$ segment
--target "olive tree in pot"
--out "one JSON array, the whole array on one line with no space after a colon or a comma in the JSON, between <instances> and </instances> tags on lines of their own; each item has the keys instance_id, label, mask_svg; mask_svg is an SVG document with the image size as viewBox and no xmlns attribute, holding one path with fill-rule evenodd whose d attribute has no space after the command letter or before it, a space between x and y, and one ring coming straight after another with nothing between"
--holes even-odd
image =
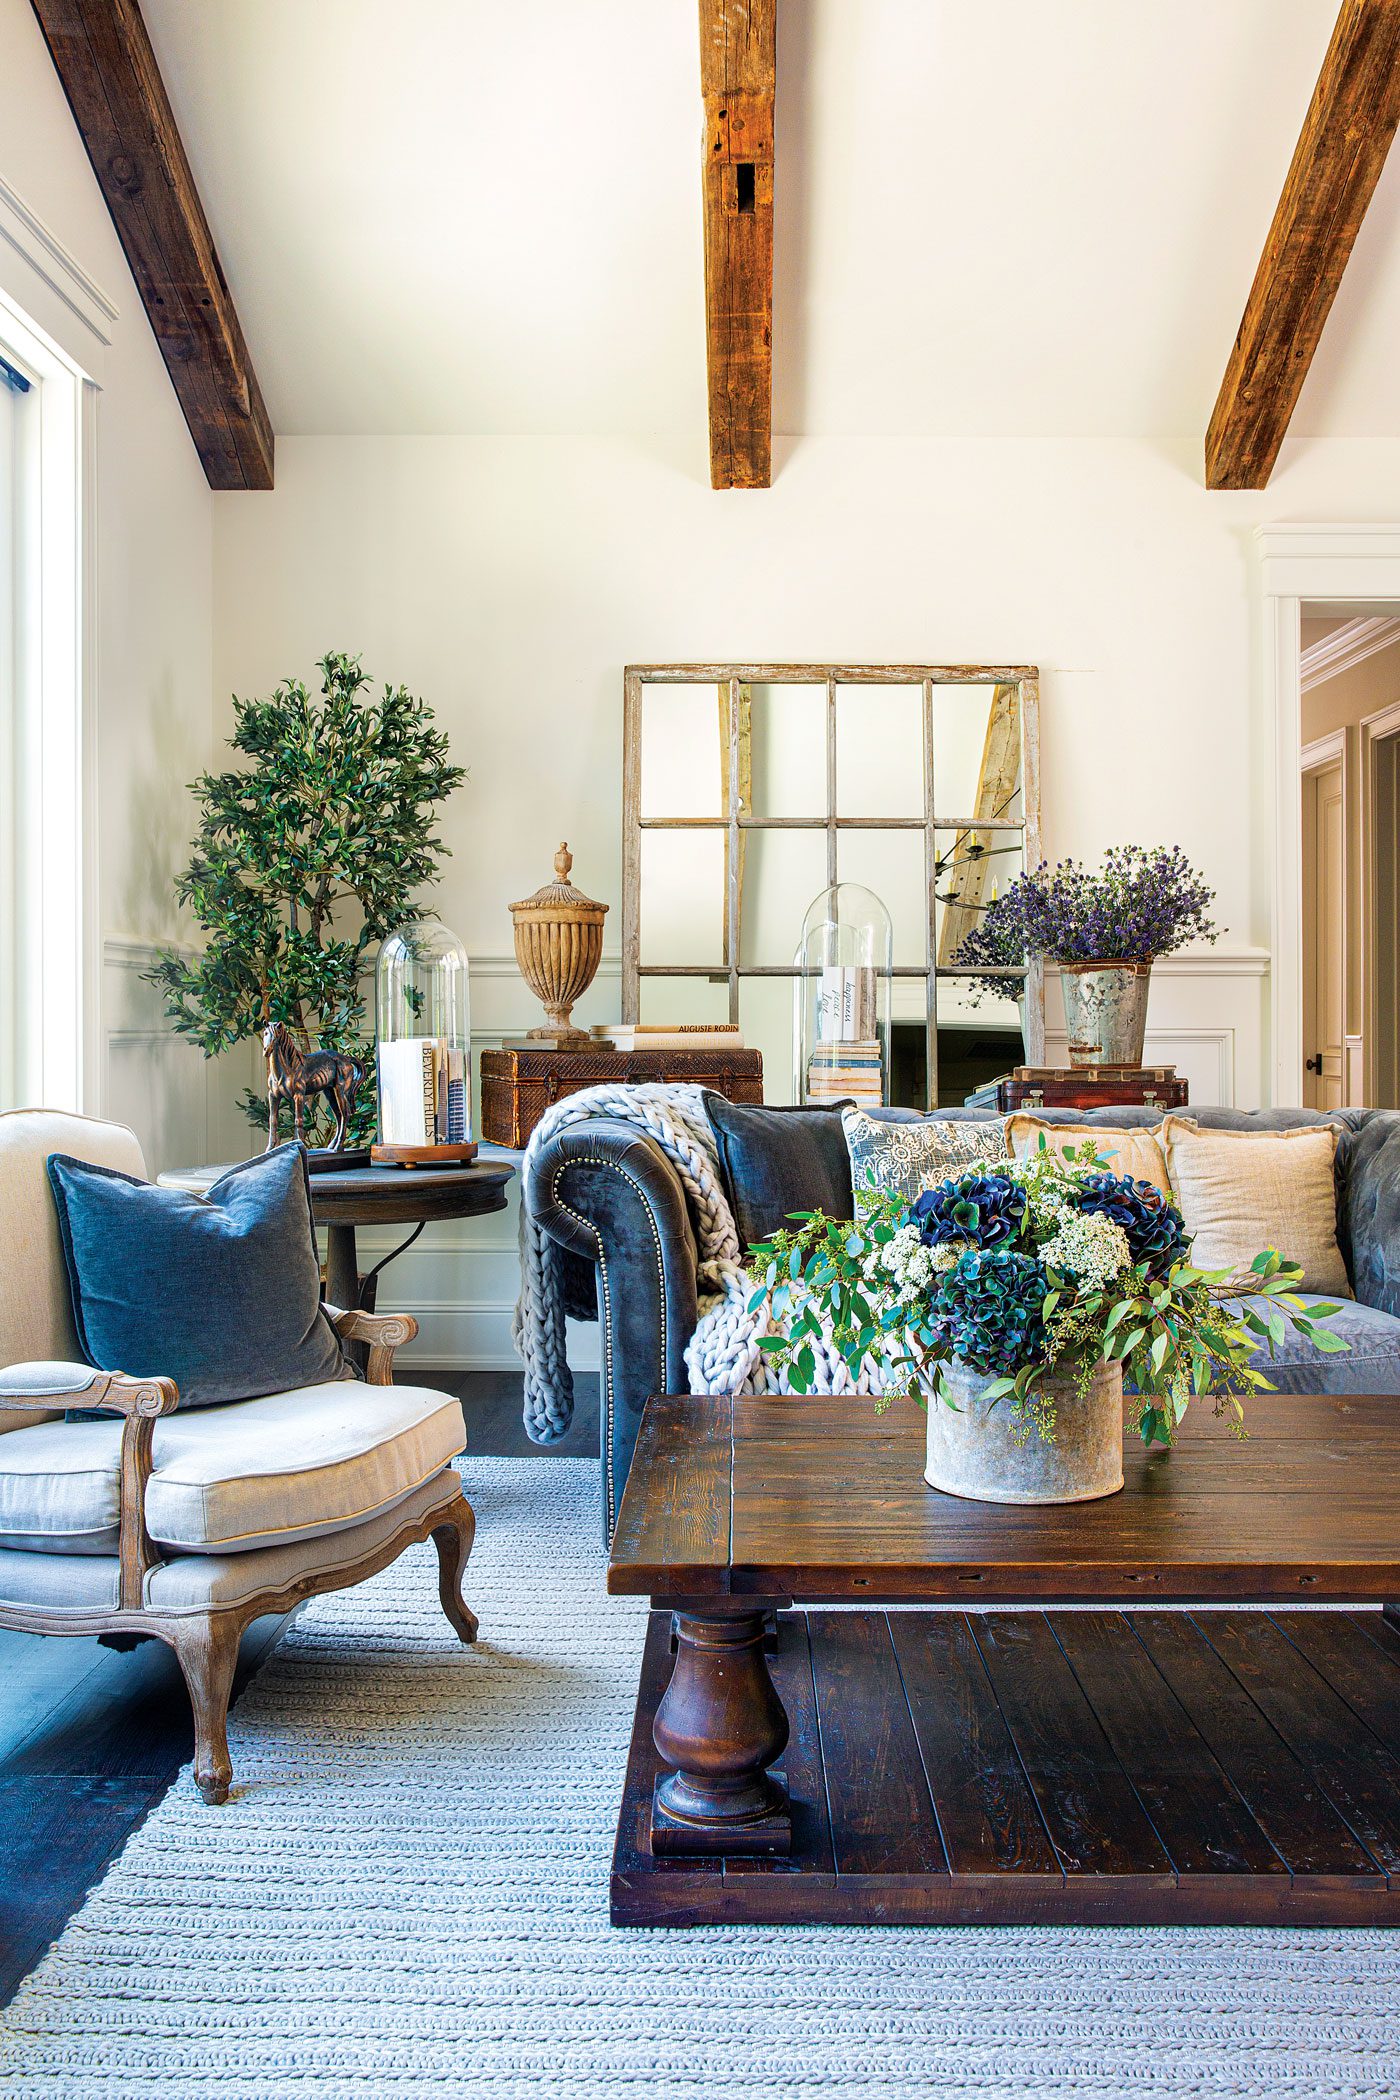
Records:
<instances>
[{"instance_id":1,"label":"olive tree in pot","mask_svg":"<svg viewBox=\"0 0 1400 2100\"><path fill-rule=\"evenodd\" d=\"M1123 846L1108 850L1097 872L1070 858L1023 873L989 905L980 923L960 946L954 959L958 967L1018 966L1039 957L1060 969L1072 1066L1141 1065L1152 963L1194 938L1213 943L1219 933L1208 913L1215 895L1179 848Z\"/></svg>"},{"instance_id":2,"label":"olive tree in pot","mask_svg":"<svg viewBox=\"0 0 1400 2100\"><path fill-rule=\"evenodd\" d=\"M365 970L379 940L412 912L417 892L438 879L445 847L436 829L440 805L464 778L428 706L399 685L372 697L358 657L333 652L321 659L318 696L297 679L284 680L267 699L235 700L232 746L248 763L194 781L200 828L176 892L206 934L205 946L193 959L167 950L147 976L161 990L174 1028L214 1057L282 1021L297 1042L368 1058ZM376 1123L375 1088L361 1088L349 1141L368 1142ZM331 1133L329 1111L309 1108L307 1142L322 1143ZM265 1124L266 1097L249 1087L239 1101L251 1124Z\"/></svg>"}]
</instances>

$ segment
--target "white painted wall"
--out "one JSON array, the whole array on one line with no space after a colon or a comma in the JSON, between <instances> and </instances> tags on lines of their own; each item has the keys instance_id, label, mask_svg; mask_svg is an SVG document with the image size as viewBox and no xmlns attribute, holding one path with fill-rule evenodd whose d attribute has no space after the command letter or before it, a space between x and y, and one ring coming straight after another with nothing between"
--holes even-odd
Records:
<instances>
[{"instance_id":1,"label":"white painted wall","mask_svg":"<svg viewBox=\"0 0 1400 2100\"><path fill-rule=\"evenodd\" d=\"M172 1037L140 976L159 941L183 934L171 887L191 833L192 807L184 786L208 760L211 746L210 665L212 623L211 496L110 221L27 0L0 0L0 179L118 310L105 344L15 244L15 211L0 211L0 287L98 383L95 551L97 575L94 689L102 1056L96 1111L134 1125L155 1167L205 1153L206 1077L203 1059Z\"/></svg>"}]
</instances>

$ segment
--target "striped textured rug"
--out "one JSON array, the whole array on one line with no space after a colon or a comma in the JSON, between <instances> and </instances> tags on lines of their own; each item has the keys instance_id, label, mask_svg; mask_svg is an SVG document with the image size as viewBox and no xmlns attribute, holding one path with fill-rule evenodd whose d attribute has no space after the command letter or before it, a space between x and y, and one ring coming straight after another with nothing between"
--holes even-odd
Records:
<instances>
[{"instance_id":1,"label":"striped textured rug","mask_svg":"<svg viewBox=\"0 0 1400 2100\"><path fill-rule=\"evenodd\" d=\"M1371 2095L1400 2093L1400 1934L1245 1931L734 1929L653 1933L609 1928L606 1885L644 1621L640 1609L604 1596L593 1465L578 1459L465 1462L480 1529L467 1587L483 1629L476 1651L459 1648L437 1610L431 1550L416 1551L367 1586L313 1603L239 1703L232 1731L238 1792L225 1810L205 1810L184 1773L0 2020L0 2092L9 2100L279 2100L291 2094L378 2100L433 2093L488 2100L715 2100L715 2096L1060 2096Z\"/></svg>"}]
</instances>

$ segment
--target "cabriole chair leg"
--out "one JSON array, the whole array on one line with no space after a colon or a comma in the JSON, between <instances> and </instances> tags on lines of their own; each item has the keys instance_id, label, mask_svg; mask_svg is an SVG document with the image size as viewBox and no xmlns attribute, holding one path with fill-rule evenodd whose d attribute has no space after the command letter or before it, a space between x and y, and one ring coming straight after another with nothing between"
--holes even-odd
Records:
<instances>
[{"instance_id":1,"label":"cabriole chair leg","mask_svg":"<svg viewBox=\"0 0 1400 2100\"><path fill-rule=\"evenodd\" d=\"M479 1622L461 1599L461 1580L473 1545L476 1517L464 1499L457 1506L445 1513L446 1520L433 1531L432 1536L439 1562L439 1593L444 1614L462 1641L468 1644L476 1641Z\"/></svg>"},{"instance_id":2,"label":"cabriole chair leg","mask_svg":"<svg viewBox=\"0 0 1400 2100\"><path fill-rule=\"evenodd\" d=\"M194 1777L200 1792L207 1805L220 1805L227 1800L233 1776L227 1740L227 1715L242 1629L235 1616L224 1614L190 1621L179 1629L172 1642L187 1686L193 1714L195 1734Z\"/></svg>"}]
</instances>

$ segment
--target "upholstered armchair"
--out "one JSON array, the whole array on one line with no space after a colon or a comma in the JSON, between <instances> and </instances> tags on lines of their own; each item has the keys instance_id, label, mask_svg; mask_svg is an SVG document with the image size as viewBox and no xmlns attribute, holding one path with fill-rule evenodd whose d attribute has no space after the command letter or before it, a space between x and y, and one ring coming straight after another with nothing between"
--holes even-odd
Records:
<instances>
[{"instance_id":1,"label":"upholstered armchair","mask_svg":"<svg viewBox=\"0 0 1400 2100\"><path fill-rule=\"evenodd\" d=\"M196 1735L195 1778L206 1803L226 1801L232 1780L225 1723L240 1635L261 1614L286 1612L310 1596L359 1583L429 1536L437 1546L441 1608L463 1642L474 1640L477 1622L461 1600L460 1583L475 1530L452 1460L465 1443L459 1402L427 1388L392 1384L393 1351L417 1332L411 1316L330 1311L341 1338L361 1351L366 1374L183 1413L172 1381L96 1370L81 1361L46 1159L54 1152L146 1179L140 1147L130 1130L80 1117L25 1110L0 1116L0 1625L38 1633L99 1636L118 1647L152 1635L174 1649L191 1696Z\"/></svg>"}]
</instances>

